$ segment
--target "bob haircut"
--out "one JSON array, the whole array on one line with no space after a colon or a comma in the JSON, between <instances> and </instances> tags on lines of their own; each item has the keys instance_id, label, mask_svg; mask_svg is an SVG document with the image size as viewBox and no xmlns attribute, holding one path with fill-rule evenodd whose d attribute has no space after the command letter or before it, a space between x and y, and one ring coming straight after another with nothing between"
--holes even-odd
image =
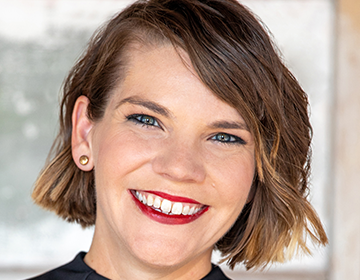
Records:
<instances>
[{"instance_id":1,"label":"bob haircut","mask_svg":"<svg viewBox=\"0 0 360 280\"><path fill-rule=\"evenodd\" d=\"M110 96L125 76L127 63L132 42L147 45L172 44L175 49L183 49L190 57L192 64L200 79L217 97L236 109L242 116L254 137L256 169L251 192L251 201L246 204L234 225L215 245L232 269L238 263L244 263L247 269L263 267L272 262L282 262L299 252L311 253L305 243L308 236L318 245L326 245L327 236L315 211L307 200L310 162L312 130L307 112L308 98L296 80L282 62L265 28L249 10L234 0L139 0L113 18L93 36L85 52L70 72L64 84L60 113L60 129L45 166L37 179L32 196L36 203L70 222L76 222L86 227L96 224L96 193L94 181L94 170L85 173L76 167L71 152L72 111L77 98L83 94L89 99L88 116L94 123L103 117Z\"/></svg>"}]
</instances>

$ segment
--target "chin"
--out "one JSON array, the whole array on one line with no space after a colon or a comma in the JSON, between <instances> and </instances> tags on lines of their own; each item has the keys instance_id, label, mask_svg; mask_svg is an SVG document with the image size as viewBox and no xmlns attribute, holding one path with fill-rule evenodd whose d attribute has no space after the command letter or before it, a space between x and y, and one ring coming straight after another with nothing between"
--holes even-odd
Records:
<instances>
[{"instance_id":1,"label":"chin","mask_svg":"<svg viewBox=\"0 0 360 280\"><path fill-rule=\"evenodd\" d=\"M146 266L158 269L160 268L164 269L168 268L169 269L181 266L192 260L194 257L194 253L192 250L188 251L183 244L180 243L173 239L173 240L166 242L163 240L159 241L159 238L157 242L150 242L145 244L137 243L141 246L139 246L132 251L137 255L137 258L143 262Z\"/></svg>"}]
</instances>

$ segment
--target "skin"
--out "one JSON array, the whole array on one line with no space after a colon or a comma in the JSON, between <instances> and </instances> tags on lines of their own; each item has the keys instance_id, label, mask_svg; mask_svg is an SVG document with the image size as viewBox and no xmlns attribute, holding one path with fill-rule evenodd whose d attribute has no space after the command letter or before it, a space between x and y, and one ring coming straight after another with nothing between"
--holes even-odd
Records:
<instances>
[{"instance_id":1,"label":"skin","mask_svg":"<svg viewBox=\"0 0 360 280\"><path fill-rule=\"evenodd\" d=\"M211 270L211 256L214 245L227 231L236 220L247 200L253 179L255 167L253 138L240 114L233 108L216 97L200 80L193 69L186 53L181 50L177 52L170 44L156 47L132 47L127 75L112 95L103 119L93 124L86 116L88 100L84 95L78 99L74 108L72 144L73 156L79 167L84 171L95 170L97 197L97 214L94 237L91 247L84 261L100 274L111 279L201 279ZM129 189L156 191L193 199L210 208L194 222L180 225L163 224L150 219L139 210L130 193ZM132 118L133 114L150 116L151 125L146 125ZM91 159L86 166L81 166L77 161L83 153ZM225 134L227 143L221 140Z\"/></svg>"}]
</instances>

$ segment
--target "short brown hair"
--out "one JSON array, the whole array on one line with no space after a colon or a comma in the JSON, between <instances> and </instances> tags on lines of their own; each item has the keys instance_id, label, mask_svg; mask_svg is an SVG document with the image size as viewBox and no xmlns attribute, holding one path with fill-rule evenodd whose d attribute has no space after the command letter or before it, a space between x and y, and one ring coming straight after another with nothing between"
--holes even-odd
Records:
<instances>
[{"instance_id":1,"label":"short brown hair","mask_svg":"<svg viewBox=\"0 0 360 280\"><path fill-rule=\"evenodd\" d=\"M152 43L169 43L186 51L200 79L219 98L238 110L248 126L255 139L256 172L252 188L252 200L247 203L234 225L216 244L231 268L242 261L247 268L266 266L270 262L283 261L299 250L310 253L305 243L307 234L317 244L327 244L327 238L320 221L307 199L310 167L310 148L312 129L309 121L307 96L291 73L283 64L264 27L249 10L234 0L152 0L136 2L114 17L92 38L86 51L71 71L65 82L60 114L60 130L46 164L38 179L32 196L36 203L69 221L79 222L83 227L94 225L96 216L96 196L93 171L85 172L77 168L71 154L72 111L77 98L83 94L89 98L88 117L95 122L102 118L112 91L121 81L126 71L128 47L131 42Z\"/></svg>"}]
</instances>

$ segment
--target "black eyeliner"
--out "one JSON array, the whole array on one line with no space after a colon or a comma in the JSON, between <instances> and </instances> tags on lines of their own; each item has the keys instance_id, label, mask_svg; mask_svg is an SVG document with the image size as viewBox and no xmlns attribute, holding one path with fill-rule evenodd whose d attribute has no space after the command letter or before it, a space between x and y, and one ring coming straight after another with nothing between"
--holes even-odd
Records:
<instances>
[{"instance_id":1,"label":"black eyeliner","mask_svg":"<svg viewBox=\"0 0 360 280\"><path fill-rule=\"evenodd\" d=\"M161 129L162 129L162 125L161 127L159 120L156 118L147 114L131 114L126 116L125 116L127 120L134 122L136 124L140 125L144 127L157 127ZM138 119L138 117L148 117L154 120L154 122L153 124L144 122Z\"/></svg>"},{"instance_id":2,"label":"black eyeliner","mask_svg":"<svg viewBox=\"0 0 360 280\"><path fill-rule=\"evenodd\" d=\"M236 145L246 145L247 143L246 141L239 137L235 135L223 132L221 132L214 135L210 138L210 140L215 141L221 144ZM223 134L228 136L231 137L235 138L235 141L223 141L216 139L212 139L215 137L220 134Z\"/></svg>"}]
</instances>

